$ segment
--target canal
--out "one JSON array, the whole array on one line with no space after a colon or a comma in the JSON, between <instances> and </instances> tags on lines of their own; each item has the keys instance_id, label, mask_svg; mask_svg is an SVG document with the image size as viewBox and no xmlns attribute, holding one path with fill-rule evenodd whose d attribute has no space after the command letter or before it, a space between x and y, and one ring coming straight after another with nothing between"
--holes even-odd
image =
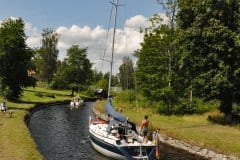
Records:
<instances>
[{"instance_id":1,"label":"canal","mask_svg":"<svg viewBox=\"0 0 240 160\"><path fill-rule=\"evenodd\" d=\"M105 157L93 149L91 145L89 140L88 125L89 116L91 115L92 106L93 102L85 102L83 106L82 106L77 109L70 110L68 104L62 105L58 105L44 108L34 112L30 118L28 125L30 131L35 141L40 152L44 157L45 160L110 160L109 158ZM173 148L165 145L161 145L160 150L160 159L163 160L197 160L195 159L201 160L193 155Z\"/></svg>"}]
</instances>

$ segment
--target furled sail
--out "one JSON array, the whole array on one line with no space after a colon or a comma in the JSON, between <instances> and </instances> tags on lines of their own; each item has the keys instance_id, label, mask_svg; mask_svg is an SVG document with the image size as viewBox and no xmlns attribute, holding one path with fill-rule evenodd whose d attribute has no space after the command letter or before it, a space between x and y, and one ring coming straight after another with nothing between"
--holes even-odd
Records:
<instances>
[{"instance_id":1,"label":"furled sail","mask_svg":"<svg viewBox=\"0 0 240 160\"><path fill-rule=\"evenodd\" d=\"M127 118L117 112L113 107L109 99L108 98L105 108L106 113L111 116L116 120L121 122L125 122L127 119Z\"/></svg>"}]
</instances>

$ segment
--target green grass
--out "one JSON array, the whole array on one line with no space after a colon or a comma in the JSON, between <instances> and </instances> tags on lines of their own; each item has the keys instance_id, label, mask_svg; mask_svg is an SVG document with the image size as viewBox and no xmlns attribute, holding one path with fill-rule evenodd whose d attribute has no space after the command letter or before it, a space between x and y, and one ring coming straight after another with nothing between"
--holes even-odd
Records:
<instances>
[{"instance_id":1,"label":"green grass","mask_svg":"<svg viewBox=\"0 0 240 160\"><path fill-rule=\"evenodd\" d=\"M207 120L208 115L219 115L218 111L214 111L199 115L170 116L161 115L154 113L154 110L148 107L142 108L133 107L133 105L129 105L124 103L119 103L113 102L114 106L119 109L120 107L123 111L123 114L130 118L128 120L135 122L138 126L146 113L148 115L150 122L150 130L154 130L158 128L160 129L160 133L182 140L191 144L210 149L219 153L228 154L233 155L240 156L240 129L239 125L237 126L225 126L217 124L212 123ZM99 102L95 105L98 110L105 111L99 106L105 102Z\"/></svg>"},{"instance_id":2,"label":"green grass","mask_svg":"<svg viewBox=\"0 0 240 160\"><path fill-rule=\"evenodd\" d=\"M177 116L166 116L157 114L151 109L147 107L144 108L140 107L138 108L133 105L130 105L125 103L117 104L113 101L115 107L119 110L121 109L126 116L132 121L139 125L144 115L147 114L151 122L150 126L152 130L159 128L161 133L174 137L199 146L208 148L221 153L227 154L240 155L240 126L224 126L212 123L207 120L208 115L219 115L217 111L199 115ZM29 113L29 109L33 107L37 103L46 103L66 100L70 100L71 91L61 91L45 89L40 87L34 88L26 88L23 96L18 103L7 102L7 106L14 111L12 118L5 118L3 114L0 113L0 159L7 160L39 160L44 159L38 151L29 131L24 121L24 117ZM94 103L98 110L104 112L104 108L100 107L105 102L101 101Z\"/></svg>"},{"instance_id":3,"label":"green grass","mask_svg":"<svg viewBox=\"0 0 240 160\"><path fill-rule=\"evenodd\" d=\"M12 118L5 118L4 114L0 113L0 159L7 160L42 160L43 158L37 149L34 141L31 136L31 134L28 129L24 121L24 117L29 113L29 109L33 107L38 103L44 103L55 102L59 101L70 100L70 96L71 92L69 91L61 91L51 90L38 87L34 88L26 88L22 97L19 102L15 103L11 102L7 102L8 109L13 110L13 114Z\"/></svg>"}]
</instances>

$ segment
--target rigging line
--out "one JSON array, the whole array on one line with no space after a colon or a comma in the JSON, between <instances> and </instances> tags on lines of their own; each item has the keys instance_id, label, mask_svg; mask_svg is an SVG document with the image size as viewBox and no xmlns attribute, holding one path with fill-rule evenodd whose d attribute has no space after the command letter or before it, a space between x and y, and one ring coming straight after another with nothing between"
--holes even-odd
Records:
<instances>
[{"instance_id":1,"label":"rigging line","mask_svg":"<svg viewBox=\"0 0 240 160\"><path fill-rule=\"evenodd\" d=\"M114 27L113 32L112 47L111 59L110 68L109 80L108 91L108 99L110 96L111 82L112 76L113 60L114 45L115 41L116 25L117 21L115 20L117 20L118 4L118 0L116 0L114 1L116 2L111 4L113 5L115 10L114 17Z\"/></svg>"},{"instance_id":2,"label":"rigging line","mask_svg":"<svg viewBox=\"0 0 240 160\"><path fill-rule=\"evenodd\" d=\"M124 1L125 5L124 4L125 12L124 19L125 23L124 25L124 29L125 31L125 27L127 18L127 4L126 0ZM128 30L126 30L125 33L125 50L127 51L128 49ZM126 52L126 53L127 53L127 52Z\"/></svg>"},{"instance_id":3,"label":"rigging line","mask_svg":"<svg viewBox=\"0 0 240 160\"><path fill-rule=\"evenodd\" d=\"M103 65L105 57L107 48L107 43L109 36L110 24L112 23L110 23L112 18L113 6L111 8L110 15L108 23L108 26L106 38L104 50L103 56L102 60L104 60L102 61L101 72L103 71Z\"/></svg>"}]
</instances>

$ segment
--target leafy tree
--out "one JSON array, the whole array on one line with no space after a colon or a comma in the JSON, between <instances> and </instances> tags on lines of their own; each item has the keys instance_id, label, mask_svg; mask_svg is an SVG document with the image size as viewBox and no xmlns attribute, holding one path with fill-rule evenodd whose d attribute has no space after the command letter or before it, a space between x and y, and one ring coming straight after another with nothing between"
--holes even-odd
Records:
<instances>
[{"instance_id":1,"label":"leafy tree","mask_svg":"<svg viewBox=\"0 0 240 160\"><path fill-rule=\"evenodd\" d=\"M108 79L100 79L98 83L98 87L105 90L106 92L108 89Z\"/></svg>"},{"instance_id":2,"label":"leafy tree","mask_svg":"<svg viewBox=\"0 0 240 160\"><path fill-rule=\"evenodd\" d=\"M32 50L27 47L25 42L26 38L24 31L24 23L22 19L7 19L1 23L0 30L0 65L1 63L0 72L0 80L2 92L7 99L15 100L20 97L24 87L29 86L35 86L35 79L31 75L32 67L31 59L33 56Z\"/></svg>"},{"instance_id":3,"label":"leafy tree","mask_svg":"<svg viewBox=\"0 0 240 160\"><path fill-rule=\"evenodd\" d=\"M42 38L42 45L40 49L38 51L38 60L40 77L49 84L53 79L57 69L57 64L58 52L57 45L59 37L57 33L52 30L47 28L48 29L43 29Z\"/></svg>"},{"instance_id":4,"label":"leafy tree","mask_svg":"<svg viewBox=\"0 0 240 160\"><path fill-rule=\"evenodd\" d=\"M156 101L161 101L165 102L168 106L168 110L170 111L170 107L177 103L178 94L181 94L179 87L179 79L178 74L179 66L178 62L180 57L176 54L175 49L176 45L175 43L176 33L174 28L171 28L171 25L163 24L162 19L159 15L156 15L149 20L152 22L152 27L145 29L144 43L141 44L142 48L134 53L138 57L136 74L138 87L143 91L143 93L148 99Z\"/></svg>"},{"instance_id":5,"label":"leafy tree","mask_svg":"<svg viewBox=\"0 0 240 160\"><path fill-rule=\"evenodd\" d=\"M82 84L90 84L90 81L89 81L92 77L92 71L91 69L92 65L88 59L87 58L87 48L79 48L79 46L77 45L73 45L67 52L67 64L69 65L68 70L69 68L68 77L68 78L71 83Z\"/></svg>"},{"instance_id":6,"label":"leafy tree","mask_svg":"<svg viewBox=\"0 0 240 160\"><path fill-rule=\"evenodd\" d=\"M34 55L32 59L32 61L36 68L35 67L35 72L36 72L34 76L35 76L37 80L44 81L43 77L42 79L43 75L43 60L41 56L41 53L39 52L43 51L39 48L34 48L36 49L33 49L34 54L32 55Z\"/></svg>"},{"instance_id":7,"label":"leafy tree","mask_svg":"<svg viewBox=\"0 0 240 160\"><path fill-rule=\"evenodd\" d=\"M123 89L125 90L126 89L134 89L135 85L134 80L134 69L132 59L131 61L130 57L125 57L123 58L123 62L120 66L119 68L120 74L119 72L120 82L121 84Z\"/></svg>"},{"instance_id":8,"label":"leafy tree","mask_svg":"<svg viewBox=\"0 0 240 160\"><path fill-rule=\"evenodd\" d=\"M169 21L170 28L173 29L175 28L176 24L176 17L178 9L178 0L157 0L158 4L160 4L161 5L163 10L164 10L165 14Z\"/></svg>"},{"instance_id":9,"label":"leafy tree","mask_svg":"<svg viewBox=\"0 0 240 160\"><path fill-rule=\"evenodd\" d=\"M112 86L116 86L114 87L119 86L119 77L117 73L116 75L112 75Z\"/></svg>"},{"instance_id":10,"label":"leafy tree","mask_svg":"<svg viewBox=\"0 0 240 160\"><path fill-rule=\"evenodd\" d=\"M118 86L119 82L119 80L118 75L112 75L111 80L111 86ZM104 74L103 78L107 80L108 81L109 81L109 77L110 73L108 72Z\"/></svg>"},{"instance_id":11,"label":"leafy tree","mask_svg":"<svg viewBox=\"0 0 240 160\"><path fill-rule=\"evenodd\" d=\"M217 99L221 102L219 110L227 115L231 115L233 103L240 103L240 62L240 37L239 33L240 27L240 2L235 0L207 0L203 1L193 0L191 1L179 1L178 24L181 30L180 38L181 48L184 54L182 58L182 67L190 76L191 80L189 80L193 86L197 95L207 100Z\"/></svg>"},{"instance_id":12,"label":"leafy tree","mask_svg":"<svg viewBox=\"0 0 240 160\"><path fill-rule=\"evenodd\" d=\"M148 97L151 101L152 100L158 101L163 100L167 103L167 98L163 98L166 92L164 88L166 87L172 91L173 86L169 83L175 84L173 78L174 74L173 62L173 58L171 58L171 72L169 72L169 61L170 59L168 49L166 46L168 46L173 43L174 37L173 33L167 24L162 26L153 30L149 33L145 34L144 38L144 42L140 50L136 51L136 56L138 57L137 66L138 67L136 73L137 79L137 83L141 90L143 90L144 95Z\"/></svg>"},{"instance_id":13,"label":"leafy tree","mask_svg":"<svg viewBox=\"0 0 240 160\"><path fill-rule=\"evenodd\" d=\"M53 86L57 87L56 82L59 82L57 83L58 85L60 81L61 82L66 86L79 87L77 88L81 87L80 89L85 85L89 85L92 78L93 74L91 69L92 65L88 59L87 58L87 49L85 48L79 48L79 46L77 45L73 45L72 47L68 49L67 54L67 58L61 64L58 69L56 77L53 82L52 86Z\"/></svg>"},{"instance_id":14,"label":"leafy tree","mask_svg":"<svg viewBox=\"0 0 240 160\"><path fill-rule=\"evenodd\" d=\"M70 89L69 86L69 82L67 76L69 74L65 73L67 72L67 69L65 69L69 66L68 65L66 61L60 62L62 61L58 61L57 64L57 70L56 75L53 80L51 84L51 87L54 89Z\"/></svg>"},{"instance_id":15,"label":"leafy tree","mask_svg":"<svg viewBox=\"0 0 240 160\"><path fill-rule=\"evenodd\" d=\"M93 70L93 74L92 81L94 83L96 83L103 78L103 73L101 72L96 71L98 70Z\"/></svg>"}]
</instances>

